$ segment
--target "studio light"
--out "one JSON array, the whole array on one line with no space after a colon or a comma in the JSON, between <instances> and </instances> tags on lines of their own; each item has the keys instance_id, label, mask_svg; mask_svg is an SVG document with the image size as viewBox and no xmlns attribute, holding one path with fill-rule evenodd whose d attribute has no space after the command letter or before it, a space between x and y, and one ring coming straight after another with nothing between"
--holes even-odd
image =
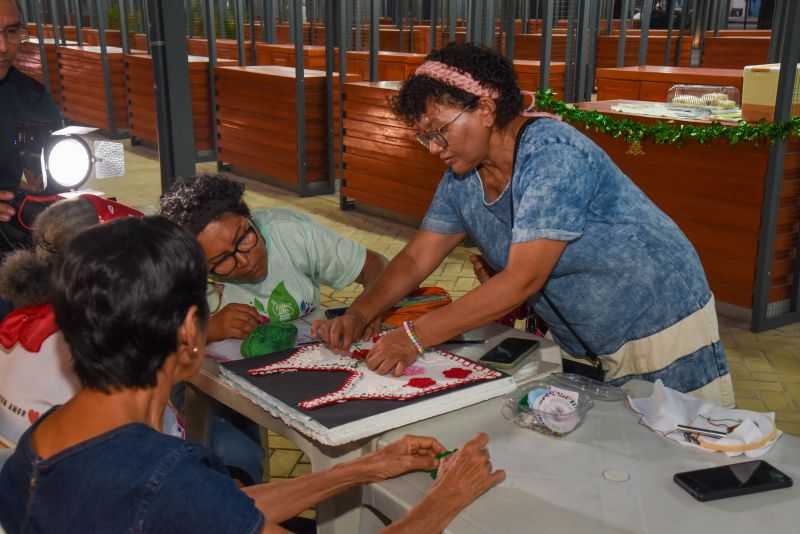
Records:
<instances>
[{"instance_id":1,"label":"studio light","mask_svg":"<svg viewBox=\"0 0 800 534\"><path fill-rule=\"evenodd\" d=\"M25 121L18 124L16 141L23 167L33 170L40 169L44 191L51 193L67 192L80 188L90 178L93 168L98 179L124 175L124 151L122 143L103 141L95 141L94 155L89 145L80 135L96 130L92 128L68 127L54 132L52 123Z\"/></svg>"}]
</instances>

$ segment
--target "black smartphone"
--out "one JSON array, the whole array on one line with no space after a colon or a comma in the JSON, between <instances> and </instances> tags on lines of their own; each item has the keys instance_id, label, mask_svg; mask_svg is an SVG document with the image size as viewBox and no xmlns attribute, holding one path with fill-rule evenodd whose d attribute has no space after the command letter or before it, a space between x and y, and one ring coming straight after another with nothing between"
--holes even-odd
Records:
<instances>
[{"instance_id":1,"label":"black smartphone","mask_svg":"<svg viewBox=\"0 0 800 534\"><path fill-rule=\"evenodd\" d=\"M702 502L775 489L790 487L794 484L792 479L765 461L756 460L747 462L680 473L674 475L674 481L696 499Z\"/></svg>"},{"instance_id":2,"label":"black smartphone","mask_svg":"<svg viewBox=\"0 0 800 534\"><path fill-rule=\"evenodd\" d=\"M531 352L538 348L539 344L537 340L526 338L517 338L509 337L502 341L483 355L478 361L492 367L503 369L509 369L514 367Z\"/></svg>"},{"instance_id":3,"label":"black smartphone","mask_svg":"<svg viewBox=\"0 0 800 534\"><path fill-rule=\"evenodd\" d=\"M340 308L330 308L325 310L325 315L328 320L333 319L340 316L344 315L344 314L348 308L346 307L342 307Z\"/></svg>"}]
</instances>

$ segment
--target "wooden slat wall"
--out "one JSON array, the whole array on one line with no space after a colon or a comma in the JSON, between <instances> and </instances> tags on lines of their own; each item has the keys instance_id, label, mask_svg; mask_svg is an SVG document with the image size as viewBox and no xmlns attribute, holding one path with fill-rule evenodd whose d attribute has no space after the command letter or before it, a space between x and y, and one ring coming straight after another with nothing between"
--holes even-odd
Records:
<instances>
[{"instance_id":1,"label":"wooden slat wall","mask_svg":"<svg viewBox=\"0 0 800 534\"><path fill-rule=\"evenodd\" d=\"M617 51L619 39L619 35L599 35L598 40L598 49L597 68L617 67ZM650 35L648 39L647 65L663 65L666 45L666 36ZM626 35L624 62L624 66L631 66L638 65L640 37L635 35ZM690 43L688 38L684 38L682 42L679 66L689 66ZM670 43L670 55L668 65L674 65L677 48L677 39L674 35Z\"/></svg>"},{"instance_id":2,"label":"wooden slat wall","mask_svg":"<svg viewBox=\"0 0 800 534\"><path fill-rule=\"evenodd\" d=\"M57 48L58 63L61 81L63 110L65 118L87 125L96 127L108 132L111 128L107 111L100 48L92 46L69 46ZM122 50L115 47L107 47L112 87L112 103L116 130L128 129L128 115Z\"/></svg>"},{"instance_id":3,"label":"wooden slat wall","mask_svg":"<svg viewBox=\"0 0 800 534\"><path fill-rule=\"evenodd\" d=\"M638 66L632 67L598 69L596 74L597 94L597 100L625 99L661 102L666 102L670 88L677 84L690 84L732 86L737 87L741 95L743 82L743 71L736 69L715 69L680 67Z\"/></svg>"},{"instance_id":4,"label":"wooden slat wall","mask_svg":"<svg viewBox=\"0 0 800 534\"><path fill-rule=\"evenodd\" d=\"M437 156L431 154L413 138L413 131L395 118L387 100L398 92L400 82L362 82L346 84L345 93L344 183L341 193L350 198L419 219L423 217L446 167Z\"/></svg>"},{"instance_id":5,"label":"wooden slat wall","mask_svg":"<svg viewBox=\"0 0 800 534\"><path fill-rule=\"evenodd\" d=\"M217 93L217 111L219 146L219 160L237 166L292 183L298 183L297 175L295 73L294 67L270 66L251 66L247 67L219 67L215 69ZM327 126L325 72L306 69L304 86L306 107L307 175L309 182L327 180ZM338 114L338 99L334 99L334 115ZM334 75L335 88L338 92L338 75Z\"/></svg>"},{"instance_id":6,"label":"wooden slat wall","mask_svg":"<svg viewBox=\"0 0 800 534\"><path fill-rule=\"evenodd\" d=\"M157 122L152 63L152 56L141 54L124 55L128 109L130 120L130 135L148 143L157 145ZM212 150L213 146L209 85L208 80L208 61L206 57L189 56L189 79L191 90L193 131L196 152ZM218 65L229 66L237 64L232 60L219 60Z\"/></svg>"},{"instance_id":7,"label":"wooden slat wall","mask_svg":"<svg viewBox=\"0 0 800 534\"><path fill-rule=\"evenodd\" d=\"M273 65L294 67L296 63L295 58L295 48L293 44L278 44L256 43L256 63L259 65ZM325 46L304 45L303 50L304 69L325 70Z\"/></svg>"},{"instance_id":8,"label":"wooden slat wall","mask_svg":"<svg viewBox=\"0 0 800 534\"><path fill-rule=\"evenodd\" d=\"M741 37L737 36L723 37L707 37L704 40L701 66L707 68L743 68L748 65L764 64L768 62L768 56L770 37Z\"/></svg>"}]
</instances>

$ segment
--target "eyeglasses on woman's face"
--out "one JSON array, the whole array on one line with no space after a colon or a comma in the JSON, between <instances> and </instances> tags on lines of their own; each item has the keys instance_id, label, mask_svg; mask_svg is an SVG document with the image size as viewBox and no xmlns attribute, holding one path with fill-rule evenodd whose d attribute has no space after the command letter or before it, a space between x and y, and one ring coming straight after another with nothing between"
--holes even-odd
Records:
<instances>
[{"instance_id":1,"label":"eyeglasses on woman's face","mask_svg":"<svg viewBox=\"0 0 800 534\"><path fill-rule=\"evenodd\" d=\"M430 149L430 143L433 142L443 149L446 149L449 145L444 135L447 128L458 120L469 108L469 106L467 106L451 120L439 128L429 132L419 131L415 132L415 137L418 142L423 145L426 149Z\"/></svg>"},{"instance_id":2,"label":"eyeglasses on woman's face","mask_svg":"<svg viewBox=\"0 0 800 534\"><path fill-rule=\"evenodd\" d=\"M238 256L248 253L253 250L258 243L260 234L250 219L247 219L248 227L241 236L233 244L233 251L225 254L209 265L209 272L217 276L223 277L231 274L238 267Z\"/></svg>"}]
</instances>

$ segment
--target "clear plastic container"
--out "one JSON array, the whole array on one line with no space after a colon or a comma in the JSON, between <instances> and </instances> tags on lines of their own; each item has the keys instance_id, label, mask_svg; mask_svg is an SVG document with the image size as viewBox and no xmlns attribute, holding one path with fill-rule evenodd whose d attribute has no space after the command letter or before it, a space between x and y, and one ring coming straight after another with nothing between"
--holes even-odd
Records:
<instances>
[{"instance_id":1,"label":"clear plastic container","mask_svg":"<svg viewBox=\"0 0 800 534\"><path fill-rule=\"evenodd\" d=\"M624 399L624 392L618 388L579 375L560 373L527 384L518 388L504 399L502 415L519 426L557 437L566 435L578 428L593 405L593 400L604 401L614 401Z\"/></svg>"},{"instance_id":2,"label":"clear plastic container","mask_svg":"<svg viewBox=\"0 0 800 534\"><path fill-rule=\"evenodd\" d=\"M679 84L671 87L668 91L667 102L671 107L698 109L696 108L707 109L714 112L735 110L740 107L741 97L738 88L730 86L695 85Z\"/></svg>"}]
</instances>

